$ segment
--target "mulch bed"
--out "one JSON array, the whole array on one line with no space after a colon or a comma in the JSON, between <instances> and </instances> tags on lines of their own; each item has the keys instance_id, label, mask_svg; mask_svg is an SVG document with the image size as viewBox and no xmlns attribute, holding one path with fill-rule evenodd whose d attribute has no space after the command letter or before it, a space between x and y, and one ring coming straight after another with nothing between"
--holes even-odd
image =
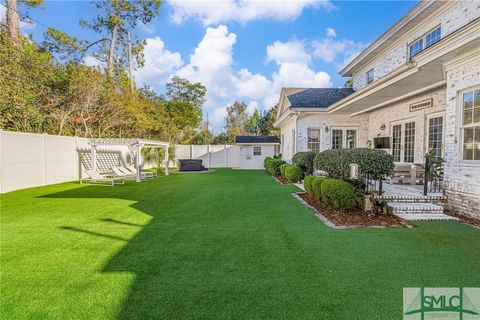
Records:
<instances>
[{"instance_id":1,"label":"mulch bed","mask_svg":"<svg viewBox=\"0 0 480 320\"><path fill-rule=\"evenodd\" d=\"M458 218L461 222L472 225L476 227L480 228L480 219L477 219L469 217L464 216L456 213L456 212L449 210L445 210L445 214Z\"/></svg>"},{"instance_id":2,"label":"mulch bed","mask_svg":"<svg viewBox=\"0 0 480 320\"><path fill-rule=\"evenodd\" d=\"M297 193L298 196L306 202L327 219L336 226L351 227L408 227L409 225L404 221L390 214L380 214L368 213L361 210L352 210L338 209L320 202L306 193Z\"/></svg>"},{"instance_id":3,"label":"mulch bed","mask_svg":"<svg viewBox=\"0 0 480 320\"><path fill-rule=\"evenodd\" d=\"M280 175L281 176L276 176L274 177L279 183L284 184L290 184L287 179Z\"/></svg>"}]
</instances>

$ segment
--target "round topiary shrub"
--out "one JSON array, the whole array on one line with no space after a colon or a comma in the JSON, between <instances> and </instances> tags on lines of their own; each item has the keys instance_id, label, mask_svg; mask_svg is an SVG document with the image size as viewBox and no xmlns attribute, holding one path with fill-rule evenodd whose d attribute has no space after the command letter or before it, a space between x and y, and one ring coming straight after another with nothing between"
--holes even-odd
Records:
<instances>
[{"instance_id":1,"label":"round topiary shrub","mask_svg":"<svg viewBox=\"0 0 480 320\"><path fill-rule=\"evenodd\" d=\"M274 158L268 156L268 157L265 158L263 163L264 165L265 170L267 170L267 163Z\"/></svg>"},{"instance_id":2,"label":"round topiary shrub","mask_svg":"<svg viewBox=\"0 0 480 320\"><path fill-rule=\"evenodd\" d=\"M303 178L303 172L301 168L295 165L288 165L285 169L285 178L291 183L295 183L301 181Z\"/></svg>"},{"instance_id":3,"label":"round topiary shrub","mask_svg":"<svg viewBox=\"0 0 480 320\"><path fill-rule=\"evenodd\" d=\"M285 176L285 169L290 165L286 163L285 163L281 165L280 168L280 173L283 177L287 178Z\"/></svg>"},{"instance_id":4,"label":"round topiary shrub","mask_svg":"<svg viewBox=\"0 0 480 320\"><path fill-rule=\"evenodd\" d=\"M311 196L317 199L318 201L322 201L322 195L321 191L322 189L322 185L325 181L329 179L330 178L324 177L314 177L311 187Z\"/></svg>"},{"instance_id":5,"label":"round topiary shrub","mask_svg":"<svg viewBox=\"0 0 480 320\"><path fill-rule=\"evenodd\" d=\"M305 174L311 174L313 173L314 165L314 161L317 153L308 151L310 152L299 152L295 154L292 158L292 163L295 165L299 166Z\"/></svg>"},{"instance_id":6,"label":"round topiary shrub","mask_svg":"<svg viewBox=\"0 0 480 320\"><path fill-rule=\"evenodd\" d=\"M345 180L350 180L350 164L358 164L359 166L360 175L370 174L372 178L378 180L390 176L393 172L394 165L393 156L382 150L363 148L357 148L353 149L335 149L323 151L316 156L315 161L315 167L316 169L328 172L329 176Z\"/></svg>"},{"instance_id":7,"label":"round topiary shrub","mask_svg":"<svg viewBox=\"0 0 480 320\"><path fill-rule=\"evenodd\" d=\"M349 183L345 181L338 179L326 179L321 185L321 197L323 202L332 205L337 208L348 209L352 209L357 206L357 202L355 188Z\"/></svg>"}]
</instances>

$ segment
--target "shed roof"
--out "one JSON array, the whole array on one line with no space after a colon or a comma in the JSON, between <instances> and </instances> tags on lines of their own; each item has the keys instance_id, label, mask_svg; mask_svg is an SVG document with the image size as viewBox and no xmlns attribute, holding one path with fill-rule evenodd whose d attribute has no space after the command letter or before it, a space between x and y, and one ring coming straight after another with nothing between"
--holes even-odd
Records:
<instances>
[{"instance_id":1,"label":"shed roof","mask_svg":"<svg viewBox=\"0 0 480 320\"><path fill-rule=\"evenodd\" d=\"M275 136L266 136L262 135L264 136L236 136L235 139L235 143L238 144L279 144L280 142L279 138Z\"/></svg>"}]
</instances>

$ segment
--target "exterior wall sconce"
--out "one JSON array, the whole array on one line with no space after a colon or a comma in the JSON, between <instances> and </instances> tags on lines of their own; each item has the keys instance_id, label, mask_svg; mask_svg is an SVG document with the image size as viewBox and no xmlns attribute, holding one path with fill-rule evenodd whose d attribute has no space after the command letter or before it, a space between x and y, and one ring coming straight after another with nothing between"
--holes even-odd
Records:
<instances>
[{"instance_id":1,"label":"exterior wall sconce","mask_svg":"<svg viewBox=\"0 0 480 320\"><path fill-rule=\"evenodd\" d=\"M383 124L380 126L380 128L382 131L385 130L386 126L385 123L381 123Z\"/></svg>"},{"instance_id":2,"label":"exterior wall sconce","mask_svg":"<svg viewBox=\"0 0 480 320\"><path fill-rule=\"evenodd\" d=\"M327 125L325 128L325 132L328 133L329 132L329 128Z\"/></svg>"}]
</instances>

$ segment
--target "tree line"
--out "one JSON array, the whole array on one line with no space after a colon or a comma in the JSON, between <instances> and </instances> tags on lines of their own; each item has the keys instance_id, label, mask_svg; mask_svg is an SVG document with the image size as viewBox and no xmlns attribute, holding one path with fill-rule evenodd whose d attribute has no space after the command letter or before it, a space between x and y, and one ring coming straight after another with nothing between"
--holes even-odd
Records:
<instances>
[{"instance_id":1,"label":"tree line","mask_svg":"<svg viewBox=\"0 0 480 320\"><path fill-rule=\"evenodd\" d=\"M256 110L252 115L248 115L245 103L237 102L227 108L224 132L214 135L210 130L207 122L202 122L202 110L205 102L206 88L200 83L194 83L176 76L172 77L166 85L166 95L158 94L150 86L136 87L132 77L132 68L143 66L143 51L145 40L134 38L131 33L138 23L148 23L159 14L160 1L134 1L114 0L93 2L97 15L90 20L80 19L80 24L98 34L98 39L90 41L73 37L59 30L48 28L44 34L42 42L38 43L31 37L23 36L19 31L19 24L22 19L28 19L15 0L6 0L7 18L6 24L0 24L0 127L6 130L90 137L138 137L170 141L172 143L232 143L236 134L274 134L273 125L277 108L261 114ZM87 55L99 60L100 67L89 67L82 62ZM40 6L43 0L22 0L22 8Z\"/></svg>"}]
</instances>

